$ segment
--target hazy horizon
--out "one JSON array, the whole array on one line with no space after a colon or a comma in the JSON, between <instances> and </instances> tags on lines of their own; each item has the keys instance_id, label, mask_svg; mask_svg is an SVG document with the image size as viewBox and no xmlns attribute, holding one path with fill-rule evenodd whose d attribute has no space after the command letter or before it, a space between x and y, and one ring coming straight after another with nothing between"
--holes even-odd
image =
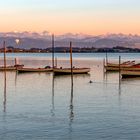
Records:
<instances>
[{"instance_id":1,"label":"hazy horizon","mask_svg":"<svg viewBox=\"0 0 140 140\"><path fill-rule=\"evenodd\" d=\"M140 33L129 33L117 32L119 33L112 32L97 34L91 34L79 32L66 32L58 34L54 33L56 32L45 31L47 30L41 31L31 31L27 30L29 31L25 30L21 31L15 30L17 31L2 31L4 32L0 31L0 34L12 34L10 35L15 34L15 35L18 34L34 34L32 35L36 34L41 35L45 35L52 36L52 34L56 36L72 35L75 36L81 35L82 36L104 36L113 35L117 35L132 36L140 36Z\"/></svg>"}]
</instances>

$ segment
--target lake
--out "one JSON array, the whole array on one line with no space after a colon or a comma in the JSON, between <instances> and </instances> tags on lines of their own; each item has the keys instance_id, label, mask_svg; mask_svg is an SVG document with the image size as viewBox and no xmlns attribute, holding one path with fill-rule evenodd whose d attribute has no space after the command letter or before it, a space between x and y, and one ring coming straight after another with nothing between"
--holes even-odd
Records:
<instances>
[{"instance_id":1,"label":"lake","mask_svg":"<svg viewBox=\"0 0 140 140\"><path fill-rule=\"evenodd\" d=\"M15 72L6 72L6 80L3 72L0 72L0 140L95 140L135 140L140 139L140 78L137 78L121 80L121 84L119 85L119 73L103 73L103 60L107 54L101 53L85 53L81 54L73 53L73 62L75 67L90 67L92 71L88 74L80 75L74 75L73 80L73 87L71 83L71 76L55 76L54 78L52 73L32 73L18 74ZM7 64L14 64L14 57L18 58L19 63L23 64L27 67L44 67L47 65L51 65L51 54L36 54L24 53L12 54L7 54ZM118 62L119 55L121 55L122 61L133 60L140 62L140 53L109 53L108 58L110 62ZM56 53L58 66L69 67L69 54ZM3 65L3 54L0 54L0 65ZM91 79L94 83L88 83Z\"/></svg>"}]
</instances>

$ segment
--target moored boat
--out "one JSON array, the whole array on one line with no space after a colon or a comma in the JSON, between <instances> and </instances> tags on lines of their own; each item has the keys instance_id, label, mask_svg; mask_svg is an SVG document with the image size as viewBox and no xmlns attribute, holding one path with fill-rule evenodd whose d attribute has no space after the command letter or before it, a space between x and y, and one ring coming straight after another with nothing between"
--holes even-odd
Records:
<instances>
[{"instance_id":1,"label":"moored boat","mask_svg":"<svg viewBox=\"0 0 140 140\"><path fill-rule=\"evenodd\" d=\"M130 66L128 67L119 67L121 68L115 67L106 67L106 71L119 71L119 69L122 70L137 71L140 71L140 67Z\"/></svg>"},{"instance_id":2,"label":"moored boat","mask_svg":"<svg viewBox=\"0 0 140 140\"><path fill-rule=\"evenodd\" d=\"M50 68L18 68L17 71L18 73L22 73L35 72L50 72L54 69Z\"/></svg>"},{"instance_id":3,"label":"moored boat","mask_svg":"<svg viewBox=\"0 0 140 140\"><path fill-rule=\"evenodd\" d=\"M135 61L127 61L120 64L121 65L113 63L108 63L104 66L107 72L108 71L114 71L125 70L129 70L130 69L131 71L132 67L135 71L135 68L136 70L138 68L139 71L139 69L137 66L137 68L136 67ZM134 67L132 66L135 66L135 67ZM140 64L139 63L139 65L140 65Z\"/></svg>"},{"instance_id":4,"label":"moored boat","mask_svg":"<svg viewBox=\"0 0 140 140\"><path fill-rule=\"evenodd\" d=\"M135 61L126 61L122 63L120 65L122 67L127 67L131 66L135 64ZM112 63L107 63L107 65L105 66L110 67L119 67L119 65L120 64Z\"/></svg>"},{"instance_id":5,"label":"moored boat","mask_svg":"<svg viewBox=\"0 0 140 140\"><path fill-rule=\"evenodd\" d=\"M19 68L23 68L24 66L25 65L21 65L17 64L19 65L9 66L5 66L7 67L2 66L0 67L0 71L5 71L3 70L10 71L16 71L18 67Z\"/></svg>"},{"instance_id":6,"label":"moored boat","mask_svg":"<svg viewBox=\"0 0 140 140\"><path fill-rule=\"evenodd\" d=\"M2 66L0 66L0 71L14 71L18 68L21 68L25 66L21 64L17 64L17 61L15 57L15 65L9 66L7 66L6 59L6 43L4 40L3 44L4 50L4 57L3 61L4 65Z\"/></svg>"},{"instance_id":7,"label":"moored boat","mask_svg":"<svg viewBox=\"0 0 140 140\"><path fill-rule=\"evenodd\" d=\"M54 72L55 75L66 75L71 74L71 68L54 68L53 72ZM74 68L72 70L74 75L75 74L88 74L86 73L90 72L90 68Z\"/></svg>"}]
</instances>

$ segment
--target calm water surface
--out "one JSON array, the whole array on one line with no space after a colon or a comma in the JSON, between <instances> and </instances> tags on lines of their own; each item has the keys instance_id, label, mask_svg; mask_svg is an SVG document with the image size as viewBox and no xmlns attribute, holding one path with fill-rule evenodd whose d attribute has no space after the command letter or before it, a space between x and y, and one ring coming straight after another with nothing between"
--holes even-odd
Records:
<instances>
[{"instance_id":1,"label":"calm water surface","mask_svg":"<svg viewBox=\"0 0 140 140\"><path fill-rule=\"evenodd\" d=\"M104 74L102 65L105 54L74 54L74 65L80 67L91 67L91 72L87 75L74 75L74 85L72 86L70 76L61 76L53 77L52 73L45 73L17 74L14 72L6 72L6 80L3 72L0 72L0 140L95 140L133 140L140 139L140 78L122 80L120 86L119 84L118 73L110 73ZM7 62L9 65L14 63L13 59L18 56L20 63L26 64L24 66L40 67L48 65L51 65L51 54L7 54L8 58ZM118 56L121 55L123 60L136 60L140 63L140 54L109 54L110 61L118 61ZM69 66L69 54L56 54L58 59L58 66L64 67ZM0 64L3 64L2 58L4 54L0 54ZM88 82L92 80L92 85Z\"/></svg>"}]
</instances>

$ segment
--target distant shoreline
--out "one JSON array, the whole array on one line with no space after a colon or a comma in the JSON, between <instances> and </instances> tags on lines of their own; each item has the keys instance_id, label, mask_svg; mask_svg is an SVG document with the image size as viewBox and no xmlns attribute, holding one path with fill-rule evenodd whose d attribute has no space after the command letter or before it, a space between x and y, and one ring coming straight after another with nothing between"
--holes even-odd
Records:
<instances>
[{"instance_id":1,"label":"distant shoreline","mask_svg":"<svg viewBox=\"0 0 140 140\"><path fill-rule=\"evenodd\" d=\"M77 47L73 47L73 53L107 53L105 52L110 53L139 53L140 51L140 49L138 48L131 48L119 46L115 46L117 47L107 48L99 48L89 47L91 48L87 47L81 48ZM24 48L16 48L12 46L8 46L6 49L6 52L9 53L52 53L52 48L43 48L45 49L39 48L32 48L28 49ZM55 47L55 53L69 53L69 47ZM0 48L0 53L3 53L4 52L4 48Z\"/></svg>"},{"instance_id":2,"label":"distant shoreline","mask_svg":"<svg viewBox=\"0 0 140 140\"><path fill-rule=\"evenodd\" d=\"M115 53L113 54L122 53L140 53L140 52L72 52L75 53L81 54L86 53ZM20 53L18 54L25 53L34 53L38 54L42 53L43 55L44 53L48 54L53 52L6 52L9 53ZM69 52L54 52L57 53L59 53L66 54L64 53L69 54ZM0 54L3 54L3 52L0 52Z\"/></svg>"}]
</instances>

